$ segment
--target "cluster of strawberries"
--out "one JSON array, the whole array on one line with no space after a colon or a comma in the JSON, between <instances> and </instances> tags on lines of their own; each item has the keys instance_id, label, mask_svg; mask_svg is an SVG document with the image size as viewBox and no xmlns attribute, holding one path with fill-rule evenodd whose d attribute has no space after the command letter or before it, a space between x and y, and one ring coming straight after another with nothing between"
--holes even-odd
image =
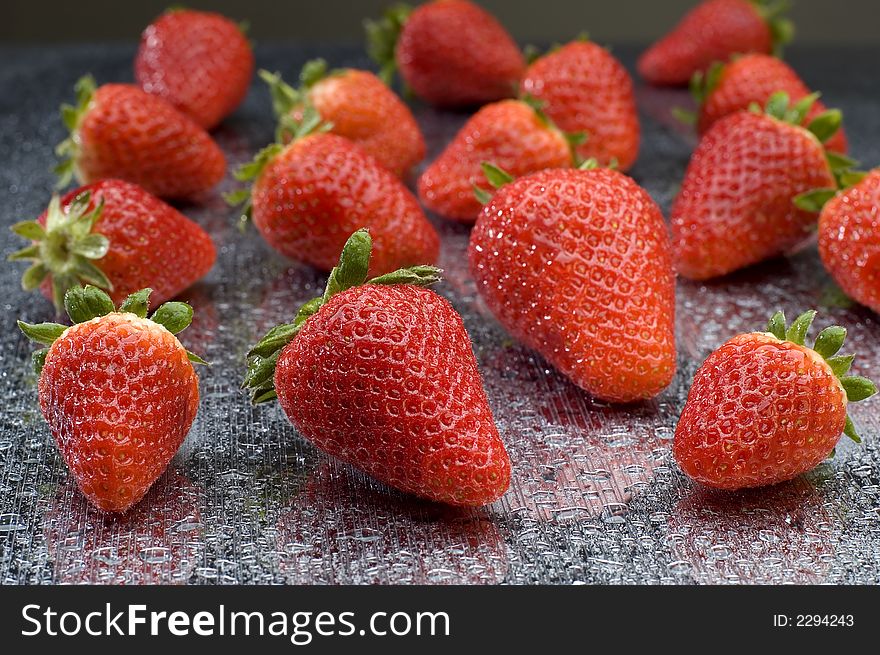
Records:
<instances>
[{"instance_id":1,"label":"cluster of strawberries","mask_svg":"<svg viewBox=\"0 0 880 655\"><path fill-rule=\"evenodd\" d=\"M501 497L510 484L511 464L494 422L464 323L449 303L427 287L439 281L439 238L421 207L472 226L468 259L480 296L504 328L587 392L608 402L627 403L652 398L668 386L675 372L675 275L707 280L788 252L802 244L818 223L821 258L846 292L880 312L878 215L880 175L854 172L838 111L825 109L794 71L770 52L792 32L776 4L755 0L707 0L641 58L638 71L651 84L691 84L700 105L696 123L702 136L671 212L671 238L660 209L643 188L623 173L637 160L640 130L631 77L610 52L584 38L554 49L529 63L499 22L467 0L432 0L413 10L397 7L367 26L370 53L381 67L380 76L361 70L329 70L321 59L305 65L297 89L263 70L278 120L277 139L235 174L250 186L228 195L277 252L330 272L325 292L300 308L291 322L271 329L249 353L244 383L257 403L277 398L296 428L318 447L400 490L453 505L483 505ZM141 498L175 455L196 414L200 392L192 364L202 362L174 337L190 323L193 309L181 302L165 302L147 319L148 300L168 301L207 273L217 254L206 232L160 199L197 198L224 178L226 161L207 131L238 107L255 71L252 50L238 25L216 14L174 9L153 22L143 36L135 67L138 85L78 83L76 105L62 109L72 136L59 147L61 174L87 184L52 203L43 217L12 228L32 243L13 257L33 262L22 281L65 308L73 324L19 324L28 337L46 347L35 354L41 406L60 450L84 494L102 510L124 511ZM845 407L877 392L869 379L847 375L853 357L839 355L846 331L837 326L824 329L809 349L804 342L815 312L806 312L790 325L777 313L766 331L737 336L714 352L698 372L676 432L674 454L684 472L709 486L732 489L782 482L814 467L831 453L842 434L858 439ZM425 155L425 143L410 109L386 86L395 71L420 99L440 107L482 106L417 181L418 200L403 181Z\"/></svg>"}]
</instances>

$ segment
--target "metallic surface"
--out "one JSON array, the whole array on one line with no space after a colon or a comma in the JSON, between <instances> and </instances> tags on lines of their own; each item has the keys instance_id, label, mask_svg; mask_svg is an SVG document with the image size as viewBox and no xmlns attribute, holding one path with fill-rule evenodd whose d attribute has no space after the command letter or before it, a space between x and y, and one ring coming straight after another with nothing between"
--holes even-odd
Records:
<instances>
[{"instance_id":1,"label":"metallic surface","mask_svg":"<svg viewBox=\"0 0 880 655\"><path fill-rule=\"evenodd\" d=\"M298 304L318 293L325 276L273 254L252 230L239 234L231 212L216 193L183 210L209 230L219 246L218 264L206 280L183 295L196 308L196 320L181 340L213 363L200 371L203 398L199 417L178 456L145 500L125 517L106 517L87 506L70 479L40 415L28 356L31 348L15 327L15 319L51 320L49 303L19 290L20 265L1 266L0 401L0 583L624 583L880 583L880 399L853 406L852 413L866 444L841 443L835 459L790 484L742 494L719 494L696 488L679 473L670 455L671 438L694 371L711 350L733 334L761 327L773 309L782 308L792 315L810 306L821 310L817 324L836 321L850 329L849 347L860 350L855 371L870 375L880 362L880 328L875 314L846 302L821 268L814 247L712 284L678 283L679 370L671 387L653 402L616 408L592 400L504 334L478 301L466 268L467 228L435 220L442 235L446 281L437 288L460 310L473 340L489 397L514 465L512 488L499 503L478 511L453 510L417 501L385 488L315 450L295 433L276 404L253 409L239 386L244 352L270 325L290 319ZM131 46L50 49L0 48L0 214L4 226L37 216L50 198L52 145L63 137L55 111L81 73L92 71L100 82L130 79ZM830 105L844 108L854 155L869 165L880 163L880 99L871 64L878 52L793 51L791 60ZM645 141L634 174L667 212L695 140L670 117L670 107L688 102L685 92L639 89ZM243 108L215 134L235 165L271 139L273 128L267 93L256 85ZM258 49L258 63L292 77L306 58L323 53L335 65L365 65L354 49L317 51L277 46ZM433 158L466 117L417 107ZM8 253L21 244L4 228L0 230L0 251ZM631 65L635 52L619 53Z\"/></svg>"}]
</instances>

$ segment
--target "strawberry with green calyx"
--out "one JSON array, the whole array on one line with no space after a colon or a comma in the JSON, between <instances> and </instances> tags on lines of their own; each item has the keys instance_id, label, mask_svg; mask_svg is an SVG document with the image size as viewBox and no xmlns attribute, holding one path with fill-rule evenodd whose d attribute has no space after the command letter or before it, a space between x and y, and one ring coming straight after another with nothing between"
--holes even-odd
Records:
<instances>
[{"instance_id":1,"label":"strawberry with green calyx","mask_svg":"<svg viewBox=\"0 0 880 655\"><path fill-rule=\"evenodd\" d=\"M260 70L260 76L269 86L275 113L279 120L279 140L288 141L291 135L290 123L295 124L302 119L306 105L313 107L325 122L331 124L331 131L356 143L399 177L406 175L410 169L424 158L425 143L418 125L410 110L382 81L369 71L353 69L328 70L326 61L318 59L306 63L300 75L301 88L295 89L283 82L279 74Z\"/></svg>"},{"instance_id":2,"label":"strawberry with green calyx","mask_svg":"<svg viewBox=\"0 0 880 655\"><path fill-rule=\"evenodd\" d=\"M815 214L802 210L793 202L796 196L815 189L836 188L853 163L850 159L826 150L822 145L841 125L841 112L829 110L812 120L806 129L802 124L814 98L808 96L791 107L785 93L771 95L764 112L755 103L749 110L737 112L718 121L703 137L691 158L681 189L673 204L671 215L674 255L678 272L687 278L701 280L721 276L759 262L791 251L806 241L816 221Z\"/></svg>"},{"instance_id":3,"label":"strawberry with green calyx","mask_svg":"<svg viewBox=\"0 0 880 655\"><path fill-rule=\"evenodd\" d=\"M864 377L848 375L854 355L838 355L846 336L846 330L838 325L825 328L817 337L812 348L805 346L805 339L816 313L808 310L787 327L783 313L778 311L771 319L767 331L742 334L730 340L713 352L697 372L676 430L673 451L676 460L688 476L707 486L731 490L770 485L789 480L814 468L832 454L841 436L845 434L857 443L861 441L847 412L848 403L864 400L878 392L874 383Z\"/></svg>"},{"instance_id":4,"label":"strawberry with green calyx","mask_svg":"<svg viewBox=\"0 0 880 655\"><path fill-rule=\"evenodd\" d=\"M377 275L422 262L435 262L439 251L439 238L412 194L397 177L352 141L328 132L330 126L323 122L314 107L307 107L289 145L272 144L259 153L253 162L242 167L236 173L236 179L252 182L252 187L226 196L230 204L244 204L244 218L252 217L255 226L270 246L282 254L328 271L332 268L349 235L364 225L370 229L375 242L370 272Z\"/></svg>"},{"instance_id":5,"label":"strawberry with green calyx","mask_svg":"<svg viewBox=\"0 0 880 655\"><path fill-rule=\"evenodd\" d=\"M111 178L71 191L62 198L53 197L46 212L35 221L20 222L12 226L13 232L31 241L31 245L11 255L9 260L24 260L33 262L22 277L22 285L27 290L39 288L61 311L64 295L69 288L81 284L92 284L107 290L114 302L122 302L129 294L146 287L154 288L153 297L158 303L170 299L206 275L216 259L216 250L210 236L198 225L173 208L136 185Z\"/></svg>"},{"instance_id":6,"label":"strawberry with green calyx","mask_svg":"<svg viewBox=\"0 0 880 655\"><path fill-rule=\"evenodd\" d=\"M185 438L196 415L199 401L198 380L192 363L205 364L201 358L185 349L174 335L187 328L193 317L192 307L182 302L163 303L147 318L150 289L144 289L128 297L117 310L107 294L93 286L71 288L65 295L64 304L73 325L17 323L25 336L44 347L32 356L38 376L40 407L62 455L83 494L102 511L123 512L139 501L167 466Z\"/></svg>"},{"instance_id":7,"label":"strawberry with green calyx","mask_svg":"<svg viewBox=\"0 0 880 655\"><path fill-rule=\"evenodd\" d=\"M248 370L243 384L257 403L276 398L297 430L319 448L351 464L389 486L435 501L455 505L478 506L496 501L509 486L510 462L494 423L468 337L460 317L447 301L426 287L438 281L440 271L432 266L416 266L368 279L371 239L367 230L358 230L349 238L321 296L304 304L292 323L275 327L248 353Z\"/></svg>"}]
</instances>

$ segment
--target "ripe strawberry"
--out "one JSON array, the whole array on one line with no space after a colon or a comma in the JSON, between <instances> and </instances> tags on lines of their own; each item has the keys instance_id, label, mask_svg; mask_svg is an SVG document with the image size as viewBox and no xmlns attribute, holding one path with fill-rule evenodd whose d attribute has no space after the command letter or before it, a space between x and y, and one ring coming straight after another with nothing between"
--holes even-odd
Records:
<instances>
[{"instance_id":1,"label":"ripe strawberry","mask_svg":"<svg viewBox=\"0 0 880 655\"><path fill-rule=\"evenodd\" d=\"M269 85L275 111L280 121L279 128L285 141L290 138L290 131L284 129L290 116L297 122L302 120L305 104L314 107L322 119L331 125L331 132L347 138L360 146L396 175L402 178L425 157L425 143L419 127L409 108L380 79L370 72L356 69L342 69L328 72L326 61L319 59L307 63L300 74L302 89L294 89L283 82L279 74L260 70L260 76Z\"/></svg>"},{"instance_id":2,"label":"ripe strawberry","mask_svg":"<svg viewBox=\"0 0 880 655\"><path fill-rule=\"evenodd\" d=\"M149 288L131 295L117 310L107 294L94 287L75 287L65 294L65 307L74 324L70 327L49 322L33 325L17 322L26 337L47 347L33 354L38 377L40 407L61 453L84 496L103 511L124 512L141 499L169 463L186 436L197 413L199 397L198 380L191 362L204 363L199 357L187 352L174 335L189 326L193 309L180 301L163 304L147 319Z\"/></svg>"},{"instance_id":3,"label":"ripe strawberry","mask_svg":"<svg viewBox=\"0 0 880 655\"><path fill-rule=\"evenodd\" d=\"M74 176L85 184L108 178L117 178L138 184L151 193L161 197L184 198L209 190L223 178L226 165L223 153L207 133L198 125L161 98L146 93L134 85L110 84L96 88L94 79L87 75L76 84L77 106L62 105L62 119L72 135L57 147L56 152L62 159L56 170L60 177L60 186L66 186Z\"/></svg>"},{"instance_id":4,"label":"ripe strawberry","mask_svg":"<svg viewBox=\"0 0 880 655\"><path fill-rule=\"evenodd\" d=\"M484 178L481 166L485 162L490 162L518 177L547 168L571 167L573 163L572 147L580 142L574 134L574 143L539 111L523 100L506 100L485 106L469 119L442 153L423 173L418 182L419 198L428 209L446 218L466 222L474 222L482 209L481 203L474 194L474 186L482 183Z\"/></svg>"},{"instance_id":5,"label":"ripe strawberry","mask_svg":"<svg viewBox=\"0 0 880 655\"><path fill-rule=\"evenodd\" d=\"M780 15L787 7L787 3L776 0L705 0L685 15L673 30L647 50L640 59L637 66L640 75L651 84L664 85L686 85L696 72L706 70L714 61L727 61L732 55L755 52L769 54L792 39L793 33L792 23Z\"/></svg>"},{"instance_id":6,"label":"ripe strawberry","mask_svg":"<svg viewBox=\"0 0 880 655\"><path fill-rule=\"evenodd\" d=\"M201 227L173 208L136 185L118 180L105 180L71 191L61 200L53 196L48 209L37 220L18 223L12 227L13 232L35 242L9 257L16 260L24 259L34 262L22 278L23 287L28 291L40 286L44 295L54 302L59 313L67 290L80 284L92 283L108 291L113 302L118 304L131 294L146 287L152 288L154 301L160 303L172 298L205 276L214 264L216 252L212 239Z\"/></svg>"},{"instance_id":7,"label":"ripe strawberry","mask_svg":"<svg viewBox=\"0 0 880 655\"><path fill-rule=\"evenodd\" d=\"M242 167L236 175L240 181L254 180L250 196L250 211L255 226L270 245L284 255L330 271L349 234L362 225L369 227L376 241L375 256L371 262L371 273L378 275L423 261L434 262L438 256L439 238L410 191L390 172L353 142L337 135L325 133L314 110L309 109L293 140L289 145L273 144L262 151L252 164ZM248 200L246 191L227 196L230 203L235 204Z\"/></svg>"},{"instance_id":8,"label":"ripe strawberry","mask_svg":"<svg viewBox=\"0 0 880 655\"><path fill-rule=\"evenodd\" d=\"M244 385L252 390L255 403L277 397L290 420L303 435L321 449L357 467L387 485L431 500L454 505L483 505L497 500L509 486L510 463L494 423L470 343L461 318L446 300L424 287L439 280L439 270L426 265L403 269L366 281L371 243L368 231L359 229L346 243L338 266L332 272L324 295L303 305L292 324L275 327L250 351L248 370Z\"/></svg>"},{"instance_id":9,"label":"ripe strawberry","mask_svg":"<svg viewBox=\"0 0 880 655\"><path fill-rule=\"evenodd\" d=\"M653 397L669 384L675 371L674 310L674 278L667 230L660 210L644 189L625 175L609 169L547 170L511 182L501 188L484 208L472 232L469 253L471 271L484 302L509 333L540 354L576 384L598 398L613 402L628 402Z\"/></svg>"},{"instance_id":10,"label":"ripe strawberry","mask_svg":"<svg viewBox=\"0 0 880 655\"><path fill-rule=\"evenodd\" d=\"M382 20L367 21L368 53L381 67L381 77L388 83L398 68L403 81L420 98L433 105L444 107L460 107L484 104L513 96L525 69L525 60L513 39L492 15L474 3L464 0L433 0L413 9L405 5L398 5L388 11Z\"/></svg>"},{"instance_id":11,"label":"ripe strawberry","mask_svg":"<svg viewBox=\"0 0 880 655\"><path fill-rule=\"evenodd\" d=\"M542 102L544 112L560 129L572 133L586 133L586 141L577 147L576 152L583 159L596 158L600 164L607 165L616 161L620 170L628 170L637 159L640 137L640 128L631 78L626 70L609 51L593 43L581 40L570 43L538 59L530 65L521 84L521 92Z\"/></svg>"},{"instance_id":12,"label":"ripe strawberry","mask_svg":"<svg viewBox=\"0 0 880 655\"><path fill-rule=\"evenodd\" d=\"M839 126L842 114L835 110L827 112L810 123L809 130L800 126L809 107L810 96L789 110L787 95L780 93L770 97L765 114L758 111L741 111L719 120L705 135L692 156L679 195L674 201L671 216L674 255L678 272L688 278L701 280L723 275L790 251L805 241L816 222L816 215L798 208L793 202L794 197L811 189L836 187L835 168L852 163L827 154L822 144Z\"/></svg>"},{"instance_id":13,"label":"ripe strawberry","mask_svg":"<svg viewBox=\"0 0 880 655\"><path fill-rule=\"evenodd\" d=\"M880 313L880 169L875 169L852 187L839 193L825 204L819 220L819 253L826 268L844 292L860 303Z\"/></svg>"},{"instance_id":14,"label":"ripe strawberry","mask_svg":"<svg viewBox=\"0 0 880 655\"><path fill-rule=\"evenodd\" d=\"M809 311L801 315L787 330L783 314L779 312L771 319L768 331L737 335L713 352L697 372L675 433L673 453L681 468L689 477L708 486L731 490L775 484L791 479L814 468L832 454L843 433L858 442L859 438L847 413L847 404L870 397L878 391L871 381L857 376L846 376L854 356L835 356L843 344L847 330L837 326L828 327L819 334L812 349L803 343L816 312Z\"/></svg>"},{"instance_id":15,"label":"ripe strawberry","mask_svg":"<svg viewBox=\"0 0 880 655\"><path fill-rule=\"evenodd\" d=\"M793 69L780 59L764 54L750 54L737 57L726 64L716 62L705 74L697 72L691 82L692 92L699 106L697 128L700 134L705 133L718 120L737 111L748 109L752 103L765 104L774 93L781 91L786 93L792 102L798 102L813 94ZM842 128L826 142L826 149L845 154L848 148L846 136ZM808 123L827 111L827 107L817 99L806 114L804 124Z\"/></svg>"},{"instance_id":16,"label":"ripe strawberry","mask_svg":"<svg viewBox=\"0 0 880 655\"><path fill-rule=\"evenodd\" d=\"M238 24L219 14L185 9L170 9L144 29L135 62L135 75L137 82L144 91L161 97L190 117L204 129L212 129L237 108L246 96L254 70L254 57L251 46Z\"/></svg>"}]
</instances>

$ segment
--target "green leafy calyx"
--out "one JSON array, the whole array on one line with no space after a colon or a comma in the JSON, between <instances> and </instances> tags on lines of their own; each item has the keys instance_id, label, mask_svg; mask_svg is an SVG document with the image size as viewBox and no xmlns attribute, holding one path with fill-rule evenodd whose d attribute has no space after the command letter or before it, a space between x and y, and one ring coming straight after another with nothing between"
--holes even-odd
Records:
<instances>
[{"instance_id":1,"label":"green leafy calyx","mask_svg":"<svg viewBox=\"0 0 880 655\"><path fill-rule=\"evenodd\" d=\"M794 23L784 15L791 9L791 0L751 0L757 11L767 23L771 33L775 55L781 58L785 46L793 41L795 33Z\"/></svg>"},{"instance_id":2,"label":"green leafy calyx","mask_svg":"<svg viewBox=\"0 0 880 655\"><path fill-rule=\"evenodd\" d=\"M367 51L372 60L379 66L379 76L387 85L392 82L397 67L396 62L396 47L401 32L412 10L410 6L403 4L398 4L387 9L382 18L373 20L368 19L364 23L367 41Z\"/></svg>"},{"instance_id":3,"label":"green leafy calyx","mask_svg":"<svg viewBox=\"0 0 880 655\"><path fill-rule=\"evenodd\" d=\"M494 191L515 180L511 174L490 162L481 162L481 169L487 181ZM494 193L474 183L473 187L475 196L481 204L486 205L491 199Z\"/></svg>"},{"instance_id":4,"label":"green leafy calyx","mask_svg":"<svg viewBox=\"0 0 880 655\"><path fill-rule=\"evenodd\" d=\"M61 189L69 185L76 173L76 161L79 155L79 128L91 105L97 86L94 78L89 74L79 79L75 85L76 101L74 105L68 104L63 104L60 109L62 121L69 134L67 138L56 146L55 152L60 161L52 171L58 176L57 188Z\"/></svg>"}]
</instances>

